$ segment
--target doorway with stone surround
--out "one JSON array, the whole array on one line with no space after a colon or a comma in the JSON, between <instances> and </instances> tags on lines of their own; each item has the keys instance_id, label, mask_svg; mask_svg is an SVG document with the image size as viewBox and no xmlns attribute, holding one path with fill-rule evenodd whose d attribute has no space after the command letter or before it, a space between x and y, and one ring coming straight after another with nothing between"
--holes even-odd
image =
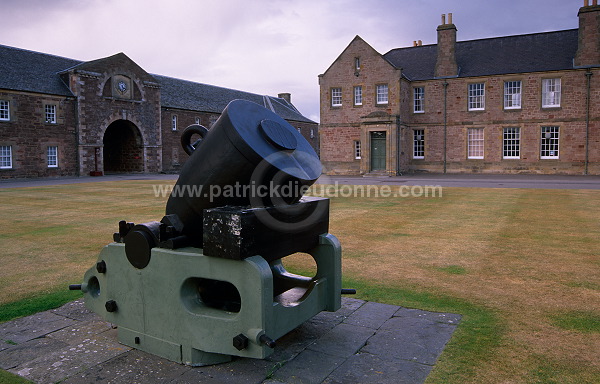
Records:
<instances>
[{"instance_id":1,"label":"doorway with stone surround","mask_svg":"<svg viewBox=\"0 0 600 384\"><path fill-rule=\"evenodd\" d=\"M104 134L103 141L103 164L105 173L140 173L144 172L144 151L143 140L140 131L136 125L130 121L121 119L113 122L108 126Z\"/></svg>"}]
</instances>

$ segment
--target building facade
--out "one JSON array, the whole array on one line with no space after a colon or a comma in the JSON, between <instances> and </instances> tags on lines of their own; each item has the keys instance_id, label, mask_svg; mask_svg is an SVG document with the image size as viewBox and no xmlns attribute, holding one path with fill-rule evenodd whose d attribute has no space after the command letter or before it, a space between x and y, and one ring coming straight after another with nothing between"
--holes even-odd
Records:
<instances>
[{"instance_id":1,"label":"building facade","mask_svg":"<svg viewBox=\"0 0 600 384\"><path fill-rule=\"evenodd\" d=\"M321 160L327 173L353 175L396 175L404 172L600 174L600 7L595 0L590 4L587 0L578 13L579 29L457 42L457 29L452 20L452 14L444 15L437 29L437 44L427 45L415 42L413 47L394 49L381 55L358 35L323 74L319 75L320 93Z\"/></svg>"},{"instance_id":2,"label":"building facade","mask_svg":"<svg viewBox=\"0 0 600 384\"><path fill-rule=\"evenodd\" d=\"M162 76L149 74L123 53L93 61L85 62L0 45L0 178L50 177L113 173L136 173L177 172L188 157L179 144L181 132L190 124L200 124L210 129L228 103L235 99L245 99L264 106L278 114L289 122L318 150L318 124L304 117L292 104L290 94L281 94L276 97L261 95Z\"/></svg>"}]
</instances>

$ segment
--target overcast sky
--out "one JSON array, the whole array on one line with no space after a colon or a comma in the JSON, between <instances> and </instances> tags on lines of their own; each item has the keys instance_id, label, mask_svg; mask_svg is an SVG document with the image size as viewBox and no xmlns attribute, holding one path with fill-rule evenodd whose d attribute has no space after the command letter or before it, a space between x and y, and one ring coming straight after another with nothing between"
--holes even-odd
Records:
<instances>
[{"instance_id":1,"label":"overcast sky","mask_svg":"<svg viewBox=\"0 0 600 384\"><path fill-rule=\"evenodd\" d=\"M0 25L0 44L87 61L123 52L148 72L173 77L261 94L276 95L283 92L292 93L292 103L307 117L319 122L319 100L318 75L324 72L355 36L359 35L381 54L395 48L411 46L414 40L422 40L423 44L436 44L436 28L440 23L441 14L451 12L457 29L459 41L490 37L578 28L577 12L584 0L223 0L0 0L2 7L2 21Z\"/></svg>"}]
</instances>

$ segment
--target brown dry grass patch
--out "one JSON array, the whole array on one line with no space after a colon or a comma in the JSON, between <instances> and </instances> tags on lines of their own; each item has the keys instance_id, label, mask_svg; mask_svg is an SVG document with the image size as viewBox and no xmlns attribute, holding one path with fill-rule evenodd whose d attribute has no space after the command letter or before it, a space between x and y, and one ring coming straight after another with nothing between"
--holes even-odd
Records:
<instances>
[{"instance_id":1,"label":"brown dry grass patch","mask_svg":"<svg viewBox=\"0 0 600 384\"><path fill-rule=\"evenodd\" d=\"M343 267L345 276L372 284L384 284L392 289L410 289L457 298L488 309L500 319L503 329L499 344L489 351L489 356L477 362L468 377L461 377L460 382L483 383L518 383L537 382L580 383L600 381L600 332L582 332L557 325L556 316L572 313L590 314L592 321L600 312L600 191L578 190L489 189L445 188L442 198L332 198L330 231L339 238L344 249ZM110 241L120 219L141 222L160 219L164 213L165 197L155 198L151 181L122 181L17 189L0 189L0 211L4 224L0 239L0 305L39 293L65 289L68 284L79 282L85 270L92 266L101 248ZM290 257L285 263L293 268L310 269L314 264L306 257ZM453 356L442 357L442 364L452 364ZM384 299L402 305L402 297Z\"/></svg>"}]
</instances>

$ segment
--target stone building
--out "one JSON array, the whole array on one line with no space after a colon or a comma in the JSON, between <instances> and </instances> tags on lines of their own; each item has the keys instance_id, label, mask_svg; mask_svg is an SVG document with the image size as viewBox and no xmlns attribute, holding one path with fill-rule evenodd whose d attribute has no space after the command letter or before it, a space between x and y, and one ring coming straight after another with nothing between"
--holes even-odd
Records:
<instances>
[{"instance_id":1,"label":"stone building","mask_svg":"<svg viewBox=\"0 0 600 384\"><path fill-rule=\"evenodd\" d=\"M375 174L394 175L406 172L600 174L600 6L587 0L578 12L579 29L462 41L457 41L457 28L452 21L452 14L444 15L437 29L437 44L424 45L418 40L410 47L394 49L384 54L379 53L358 35L320 77L320 109L321 159L328 174Z\"/></svg>"},{"instance_id":2,"label":"stone building","mask_svg":"<svg viewBox=\"0 0 600 384\"><path fill-rule=\"evenodd\" d=\"M0 45L0 178L47 177L129 172L138 173L176 172L188 157L180 146L180 133L189 125L197 123L210 128L227 104L234 99L246 99L271 109L292 124L318 150L318 124L304 117L292 104L290 94L284 93L276 97L260 95L157 75L151 75L122 53L97 60L86 62Z\"/></svg>"}]
</instances>

